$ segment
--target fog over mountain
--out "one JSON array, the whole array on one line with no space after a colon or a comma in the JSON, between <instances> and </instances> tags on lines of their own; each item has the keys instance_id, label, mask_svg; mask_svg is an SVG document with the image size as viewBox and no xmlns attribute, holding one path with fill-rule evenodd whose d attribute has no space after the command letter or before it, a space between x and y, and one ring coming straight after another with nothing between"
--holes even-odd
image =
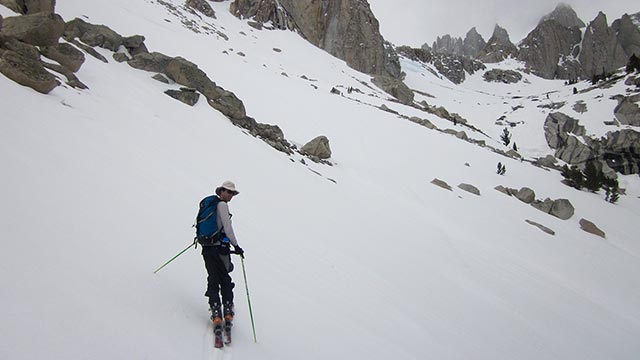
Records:
<instances>
[{"instance_id":1,"label":"fog over mountain","mask_svg":"<svg viewBox=\"0 0 640 360\"><path fill-rule=\"evenodd\" d=\"M444 1L399 0L395 1L377 0L369 0L372 9L380 23L381 34L389 41L397 45L408 45L418 47L426 42L430 43L438 36L448 34L458 37L463 37L469 29L475 26L480 34L486 39L490 38L496 22L508 31L514 43L520 42L536 25L540 18L553 10L559 2L555 0L526 1L488 0L469 2L460 0ZM611 22L625 13L637 13L640 9L633 0L594 1L584 0L562 1L571 5L581 19L589 22L602 10Z\"/></svg>"}]
</instances>

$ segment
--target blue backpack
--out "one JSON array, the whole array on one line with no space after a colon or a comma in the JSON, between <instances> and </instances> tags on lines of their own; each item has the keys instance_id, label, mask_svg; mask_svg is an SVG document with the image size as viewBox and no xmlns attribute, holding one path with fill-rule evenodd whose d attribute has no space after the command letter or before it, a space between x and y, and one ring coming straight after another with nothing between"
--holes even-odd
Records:
<instances>
[{"instance_id":1,"label":"blue backpack","mask_svg":"<svg viewBox=\"0 0 640 360\"><path fill-rule=\"evenodd\" d=\"M217 206L220 201L222 201L218 196L213 195L203 199L199 205L199 211L196 220L196 240L203 246L210 246L217 242L224 237L224 233L218 229L217 218Z\"/></svg>"}]
</instances>

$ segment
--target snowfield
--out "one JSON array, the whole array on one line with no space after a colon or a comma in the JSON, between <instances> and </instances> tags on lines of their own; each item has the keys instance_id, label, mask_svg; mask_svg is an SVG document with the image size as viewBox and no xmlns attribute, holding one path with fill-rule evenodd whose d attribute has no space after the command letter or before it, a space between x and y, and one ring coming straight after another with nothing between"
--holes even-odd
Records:
<instances>
[{"instance_id":1,"label":"snowfield","mask_svg":"<svg viewBox=\"0 0 640 360\"><path fill-rule=\"evenodd\" d=\"M640 218L640 177L621 175L619 182L628 191L615 206L604 201L604 195L578 191L560 183L561 175L501 155L378 109L383 104L405 115L426 118L440 128L464 129L433 115L394 102L372 85L370 76L359 73L290 32L257 30L228 13L229 2L211 2L218 19L202 19L181 9L182 1L66 0L57 3L57 11L67 21L79 16L90 23L107 25L123 36L144 35L149 50L192 60L219 85L236 94L256 121L280 126L288 140L300 146L320 134L330 138L333 166L317 164L299 155L285 155L236 126L202 99L192 108L163 94L164 90L180 88L150 79L154 75L114 61L110 50L96 49L109 60L108 65L88 55L77 75L90 89L81 91L62 85L45 96L0 76L0 168L0 285L1 359L368 359L636 359L640 351L640 248L635 229ZM620 86L573 96L571 86L526 75L526 83L503 85L485 83L480 71L459 86L437 77L418 64L402 59L408 86L434 96L416 98L458 113L489 136L464 128L469 136L501 149L498 116L520 123L510 131L526 159L554 153L546 146L542 126L549 111L536 106L549 101L567 101L562 111L578 119L597 137L611 130L601 122L612 118L615 101L608 98L625 90ZM205 296L206 274L199 251L190 250L155 275L153 271L192 242L197 203L227 179L233 180L241 193L229 203L238 240L246 252L245 262L258 341L254 344L240 259L235 257L236 313L233 345L215 350ZM577 210L571 220L560 220L493 189L497 186L534 188L537 198L568 198ZM584 217L606 231L606 239L582 231L578 223ZM584 115L568 110L578 99L589 105ZM534 221L555 230L554 237L525 222ZM480 197L459 189L462 182L479 188ZM453 187L451 192L429 183L437 177ZM195 33L182 23L191 19L203 32ZM505 176L495 174L498 161L508 167ZM509 61L495 66L516 69L520 64ZM175 4L181 15L169 10L162 3ZM329 93L334 86L343 92L343 97ZM14 15L0 5L2 17ZM345 92L351 86L363 92Z\"/></svg>"}]
</instances>

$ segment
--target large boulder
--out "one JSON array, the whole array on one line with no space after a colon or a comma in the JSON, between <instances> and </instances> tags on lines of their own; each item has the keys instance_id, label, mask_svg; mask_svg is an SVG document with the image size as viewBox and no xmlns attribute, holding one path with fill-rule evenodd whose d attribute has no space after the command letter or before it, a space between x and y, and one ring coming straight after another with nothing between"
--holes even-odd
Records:
<instances>
[{"instance_id":1,"label":"large boulder","mask_svg":"<svg viewBox=\"0 0 640 360\"><path fill-rule=\"evenodd\" d=\"M597 226L592 222L583 218L579 221L580 227L583 231L596 235L606 239L606 235L604 231L603 231Z\"/></svg>"},{"instance_id":2,"label":"large boulder","mask_svg":"<svg viewBox=\"0 0 640 360\"><path fill-rule=\"evenodd\" d=\"M67 23L64 32L64 38L70 42L74 39L77 38L84 43L92 47L97 46L116 52L124 42L124 38L120 35L105 25L97 25L91 24L79 18L75 18Z\"/></svg>"},{"instance_id":3,"label":"large boulder","mask_svg":"<svg viewBox=\"0 0 640 360\"><path fill-rule=\"evenodd\" d=\"M12 10L17 13L24 14L25 14L24 4L24 0L0 0L0 5L2 5Z\"/></svg>"},{"instance_id":4,"label":"large boulder","mask_svg":"<svg viewBox=\"0 0 640 360\"><path fill-rule=\"evenodd\" d=\"M4 50L0 49L0 72L10 79L21 85L29 87L40 93L47 94L59 84L55 77L45 69L40 61L27 57L10 50Z\"/></svg>"},{"instance_id":5,"label":"large boulder","mask_svg":"<svg viewBox=\"0 0 640 360\"><path fill-rule=\"evenodd\" d=\"M471 193L475 195L480 196L481 194L478 188L470 184L463 183L458 185L459 188L467 192Z\"/></svg>"},{"instance_id":6,"label":"large boulder","mask_svg":"<svg viewBox=\"0 0 640 360\"><path fill-rule=\"evenodd\" d=\"M73 72L77 72L85 61L85 57L84 53L68 43L60 43L52 46L45 46L40 48L41 54L50 59L56 61L66 68Z\"/></svg>"},{"instance_id":7,"label":"large boulder","mask_svg":"<svg viewBox=\"0 0 640 360\"><path fill-rule=\"evenodd\" d=\"M637 103L640 102L640 93L632 96L623 96L614 110L615 116L620 123L624 125L640 126L640 108Z\"/></svg>"},{"instance_id":8,"label":"large boulder","mask_svg":"<svg viewBox=\"0 0 640 360\"><path fill-rule=\"evenodd\" d=\"M568 199L559 199L554 201L550 212L551 216L552 215L563 220L567 220L574 215L575 210L573 206Z\"/></svg>"},{"instance_id":9,"label":"large boulder","mask_svg":"<svg viewBox=\"0 0 640 360\"><path fill-rule=\"evenodd\" d=\"M65 23L60 15L53 13L36 13L36 14L8 17L3 20L3 25L0 33L2 35L15 38L23 42L37 46L48 46L57 44L64 31Z\"/></svg>"},{"instance_id":10,"label":"large boulder","mask_svg":"<svg viewBox=\"0 0 640 360\"><path fill-rule=\"evenodd\" d=\"M55 10L56 0L17 0L18 3L22 2L24 5L25 14L33 14L41 12L48 13L53 13Z\"/></svg>"},{"instance_id":11,"label":"large boulder","mask_svg":"<svg viewBox=\"0 0 640 360\"><path fill-rule=\"evenodd\" d=\"M173 58L158 52L154 52L150 53L142 53L135 55L132 59L127 62L130 66L137 69L142 70L153 72L164 73L166 68L169 63Z\"/></svg>"},{"instance_id":12,"label":"large boulder","mask_svg":"<svg viewBox=\"0 0 640 360\"><path fill-rule=\"evenodd\" d=\"M535 191L527 187L522 187L515 195L515 197L519 199L521 201L525 203L530 204L534 202L535 200Z\"/></svg>"},{"instance_id":13,"label":"large boulder","mask_svg":"<svg viewBox=\"0 0 640 360\"><path fill-rule=\"evenodd\" d=\"M316 157L320 159L329 159L332 154L329 144L329 139L325 136L318 136L303 146L300 151L303 154Z\"/></svg>"},{"instance_id":14,"label":"large boulder","mask_svg":"<svg viewBox=\"0 0 640 360\"><path fill-rule=\"evenodd\" d=\"M579 58L582 68L584 76L591 78L596 75L602 75L603 71L608 74L626 65L628 59L623 48L620 44L614 31L608 25L606 16L601 11L596 18L590 23L586 29Z\"/></svg>"},{"instance_id":15,"label":"large boulder","mask_svg":"<svg viewBox=\"0 0 640 360\"><path fill-rule=\"evenodd\" d=\"M558 149L566 144L569 134L572 134L576 136L584 136L586 132L585 128L579 124L578 120L559 112L555 113L550 113L547 117L544 124L545 137L549 146L553 149Z\"/></svg>"}]
</instances>

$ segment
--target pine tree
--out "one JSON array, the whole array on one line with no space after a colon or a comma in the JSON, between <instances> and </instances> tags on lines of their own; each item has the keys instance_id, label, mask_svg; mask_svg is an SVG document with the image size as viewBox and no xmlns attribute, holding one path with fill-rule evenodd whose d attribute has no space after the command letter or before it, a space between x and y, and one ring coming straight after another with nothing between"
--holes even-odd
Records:
<instances>
[{"instance_id":1,"label":"pine tree","mask_svg":"<svg viewBox=\"0 0 640 360\"><path fill-rule=\"evenodd\" d=\"M603 187L605 190L605 200L611 203L616 203L619 199L619 184L617 180L616 179L606 178L603 182Z\"/></svg>"},{"instance_id":2,"label":"pine tree","mask_svg":"<svg viewBox=\"0 0 640 360\"><path fill-rule=\"evenodd\" d=\"M583 173L578 169L575 165L570 168L566 165L564 165L561 171L561 173L565 179L563 182L567 185L575 188L581 190L585 185L585 181Z\"/></svg>"},{"instance_id":3,"label":"pine tree","mask_svg":"<svg viewBox=\"0 0 640 360\"><path fill-rule=\"evenodd\" d=\"M632 71L640 72L640 58L636 57L635 52L629 59L629 60L626 66L626 72L629 73L634 72Z\"/></svg>"},{"instance_id":4,"label":"pine tree","mask_svg":"<svg viewBox=\"0 0 640 360\"><path fill-rule=\"evenodd\" d=\"M515 142L513 144L513 150L517 152L518 150L518 148Z\"/></svg>"},{"instance_id":5,"label":"pine tree","mask_svg":"<svg viewBox=\"0 0 640 360\"><path fill-rule=\"evenodd\" d=\"M593 192L597 192L602 186L604 181L604 176L601 171L597 169L594 161L590 161L586 163L584 172L585 182L584 184L587 189Z\"/></svg>"},{"instance_id":6,"label":"pine tree","mask_svg":"<svg viewBox=\"0 0 640 360\"><path fill-rule=\"evenodd\" d=\"M504 128L501 137L501 139L505 146L508 146L511 141L511 135L508 129L509 128Z\"/></svg>"},{"instance_id":7,"label":"pine tree","mask_svg":"<svg viewBox=\"0 0 640 360\"><path fill-rule=\"evenodd\" d=\"M499 162L497 166L497 174L502 175L504 175L506 172L506 166Z\"/></svg>"}]
</instances>

